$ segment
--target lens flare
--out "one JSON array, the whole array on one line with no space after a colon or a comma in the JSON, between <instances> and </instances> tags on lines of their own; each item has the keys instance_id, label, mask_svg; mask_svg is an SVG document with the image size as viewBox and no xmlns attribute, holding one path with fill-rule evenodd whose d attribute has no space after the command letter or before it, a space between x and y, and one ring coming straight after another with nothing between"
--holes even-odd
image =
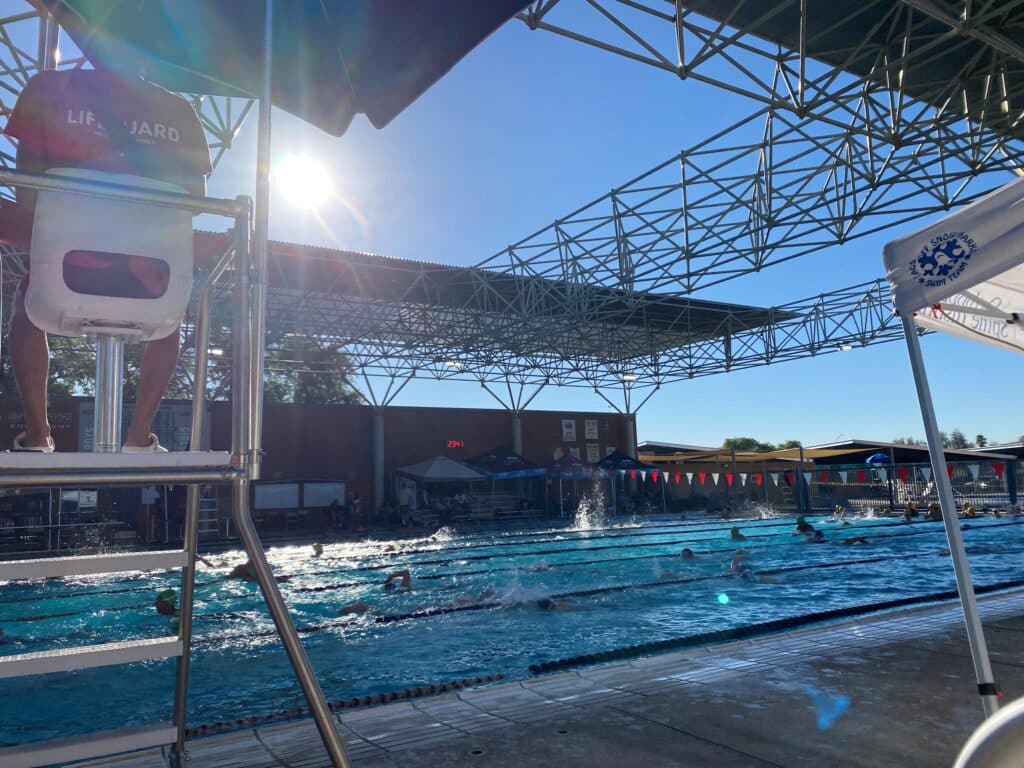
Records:
<instances>
[{"instance_id":1,"label":"lens flare","mask_svg":"<svg viewBox=\"0 0 1024 768\"><path fill-rule=\"evenodd\" d=\"M287 155L278 162L271 177L271 182L289 202L298 207L314 210L324 203L333 191L330 178L326 170L321 164L306 156Z\"/></svg>"},{"instance_id":2,"label":"lens flare","mask_svg":"<svg viewBox=\"0 0 1024 768\"><path fill-rule=\"evenodd\" d=\"M726 605L730 603L730 599L727 593L721 592L723 593L718 593L717 598L718 602L722 605Z\"/></svg>"}]
</instances>

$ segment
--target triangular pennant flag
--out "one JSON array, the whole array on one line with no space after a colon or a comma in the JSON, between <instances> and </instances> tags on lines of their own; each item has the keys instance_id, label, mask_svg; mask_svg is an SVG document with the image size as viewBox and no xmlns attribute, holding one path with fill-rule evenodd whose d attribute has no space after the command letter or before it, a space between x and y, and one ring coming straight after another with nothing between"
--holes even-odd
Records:
<instances>
[{"instance_id":1,"label":"triangular pennant flag","mask_svg":"<svg viewBox=\"0 0 1024 768\"><path fill-rule=\"evenodd\" d=\"M897 477L903 482L907 482L909 478L909 473L908 468L904 467L898 467L896 470Z\"/></svg>"},{"instance_id":2,"label":"triangular pennant flag","mask_svg":"<svg viewBox=\"0 0 1024 768\"><path fill-rule=\"evenodd\" d=\"M820 474L821 482L826 484L829 480L829 474L828 470L821 470Z\"/></svg>"},{"instance_id":3,"label":"triangular pennant flag","mask_svg":"<svg viewBox=\"0 0 1024 768\"><path fill-rule=\"evenodd\" d=\"M675 484L678 485L681 483L682 473L676 472L674 476ZM692 477L692 473L688 473L688 482L690 477Z\"/></svg>"},{"instance_id":4,"label":"triangular pennant flag","mask_svg":"<svg viewBox=\"0 0 1024 768\"><path fill-rule=\"evenodd\" d=\"M699 472L698 474L698 478L701 485L704 485L706 480L707 474L706 472Z\"/></svg>"},{"instance_id":5,"label":"triangular pennant flag","mask_svg":"<svg viewBox=\"0 0 1024 768\"><path fill-rule=\"evenodd\" d=\"M841 482L845 484L847 481L848 475L848 471L842 470L838 472L839 476L840 476Z\"/></svg>"},{"instance_id":6,"label":"triangular pennant flag","mask_svg":"<svg viewBox=\"0 0 1024 768\"><path fill-rule=\"evenodd\" d=\"M733 473L725 473L725 476L727 484L730 488L732 486L734 481L734 477Z\"/></svg>"},{"instance_id":7,"label":"triangular pennant flag","mask_svg":"<svg viewBox=\"0 0 1024 768\"><path fill-rule=\"evenodd\" d=\"M974 481L978 480L980 472L980 465L975 463L967 465L971 476Z\"/></svg>"},{"instance_id":8,"label":"triangular pennant flag","mask_svg":"<svg viewBox=\"0 0 1024 768\"><path fill-rule=\"evenodd\" d=\"M721 473L711 473L712 481L713 479L713 484L717 486L719 480L720 474Z\"/></svg>"},{"instance_id":9,"label":"triangular pennant flag","mask_svg":"<svg viewBox=\"0 0 1024 768\"><path fill-rule=\"evenodd\" d=\"M774 485L778 487L780 476L780 472L771 472L770 475Z\"/></svg>"},{"instance_id":10,"label":"triangular pennant flag","mask_svg":"<svg viewBox=\"0 0 1024 768\"><path fill-rule=\"evenodd\" d=\"M889 477L889 473L887 468L883 467L878 467L877 470L879 474L881 480L888 481Z\"/></svg>"},{"instance_id":11,"label":"triangular pennant flag","mask_svg":"<svg viewBox=\"0 0 1024 768\"><path fill-rule=\"evenodd\" d=\"M952 481L954 472L954 466L952 465L947 465L947 473L949 477L950 481Z\"/></svg>"},{"instance_id":12,"label":"triangular pennant flag","mask_svg":"<svg viewBox=\"0 0 1024 768\"><path fill-rule=\"evenodd\" d=\"M688 484L692 484L693 476L694 478L694 473L690 472L686 473L686 475L687 480ZM703 480L700 481L703 482Z\"/></svg>"},{"instance_id":13,"label":"triangular pennant flag","mask_svg":"<svg viewBox=\"0 0 1024 768\"><path fill-rule=\"evenodd\" d=\"M635 469L629 471L629 475L630 479L635 479L636 475L636 471Z\"/></svg>"},{"instance_id":14,"label":"triangular pennant flag","mask_svg":"<svg viewBox=\"0 0 1024 768\"><path fill-rule=\"evenodd\" d=\"M995 462L992 466L997 478L1001 480L1003 478L1005 470L1005 464L1002 462Z\"/></svg>"},{"instance_id":15,"label":"triangular pennant flag","mask_svg":"<svg viewBox=\"0 0 1024 768\"><path fill-rule=\"evenodd\" d=\"M810 485L812 478L813 473L811 472L802 472L806 485Z\"/></svg>"},{"instance_id":16,"label":"triangular pennant flag","mask_svg":"<svg viewBox=\"0 0 1024 768\"><path fill-rule=\"evenodd\" d=\"M763 482L763 477L762 473L758 472L759 473L754 473L753 477L756 485L760 487Z\"/></svg>"},{"instance_id":17,"label":"triangular pennant flag","mask_svg":"<svg viewBox=\"0 0 1024 768\"><path fill-rule=\"evenodd\" d=\"M747 473L739 473L740 482L741 486L746 484L748 475Z\"/></svg>"},{"instance_id":18,"label":"triangular pennant flag","mask_svg":"<svg viewBox=\"0 0 1024 768\"><path fill-rule=\"evenodd\" d=\"M645 481L647 476L647 474L646 470L640 470L640 473L641 481Z\"/></svg>"},{"instance_id":19,"label":"triangular pennant flag","mask_svg":"<svg viewBox=\"0 0 1024 768\"><path fill-rule=\"evenodd\" d=\"M659 471L655 470L652 470L651 473L652 480L656 482L659 480Z\"/></svg>"},{"instance_id":20,"label":"triangular pennant flag","mask_svg":"<svg viewBox=\"0 0 1024 768\"><path fill-rule=\"evenodd\" d=\"M930 466L925 466L920 468L920 470L926 482L930 482L932 478L932 470Z\"/></svg>"},{"instance_id":21,"label":"triangular pennant flag","mask_svg":"<svg viewBox=\"0 0 1024 768\"><path fill-rule=\"evenodd\" d=\"M866 471L862 469L856 471L856 478L859 483L865 483L867 479L866 475Z\"/></svg>"}]
</instances>

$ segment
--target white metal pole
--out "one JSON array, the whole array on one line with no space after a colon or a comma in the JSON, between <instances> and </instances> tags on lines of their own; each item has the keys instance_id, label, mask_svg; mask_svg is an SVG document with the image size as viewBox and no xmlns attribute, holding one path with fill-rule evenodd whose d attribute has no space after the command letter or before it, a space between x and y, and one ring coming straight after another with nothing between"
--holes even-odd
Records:
<instances>
[{"instance_id":1,"label":"white metal pole","mask_svg":"<svg viewBox=\"0 0 1024 768\"><path fill-rule=\"evenodd\" d=\"M982 702L987 717L998 711L997 688L994 680L971 576L969 563L966 555L939 431L916 327L911 313L905 313L901 318L918 396L934 477L965 621L970 649Z\"/></svg>"}]
</instances>

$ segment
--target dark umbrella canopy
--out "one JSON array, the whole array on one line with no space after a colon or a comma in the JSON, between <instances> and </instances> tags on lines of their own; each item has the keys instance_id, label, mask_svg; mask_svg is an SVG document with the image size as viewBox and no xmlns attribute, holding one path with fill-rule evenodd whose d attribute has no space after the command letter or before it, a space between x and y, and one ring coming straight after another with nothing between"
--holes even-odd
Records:
<instances>
[{"instance_id":1,"label":"dark umbrella canopy","mask_svg":"<svg viewBox=\"0 0 1024 768\"><path fill-rule=\"evenodd\" d=\"M273 104L334 135L343 134L356 114L364 112L378 129L389 122L494 30L528 4L522 0L274 0ZM143 71L147 79L174 91L257 98L261 95L264 28L263 3L258 0L43 0L75 43L93 63L132 77Z\"/></svg>"},{"instance_id":2,"label":"dark umbrella canopy","mask_svg":"<svg viewBox=\"0 0 1024 768\"><path fill-rule=\"evenodd\" d=\"M605 470L624 471L636 470L651 471L656 471L660 469L659 467L647 464L636 459L621 451L616 450L609 454L592 466Z\"/></svg>"},{"instance_id":3,"label":"dark umbrella canopy","mask_svg":"<svg viewBox=\"0 0 1024 768\"><path fill-rule=\"evenodd\" d=\"M865 460L865 464L887 464L892 463L892 459L889 454L883 453L875 453Z\"/></svg>"}]
</instances>

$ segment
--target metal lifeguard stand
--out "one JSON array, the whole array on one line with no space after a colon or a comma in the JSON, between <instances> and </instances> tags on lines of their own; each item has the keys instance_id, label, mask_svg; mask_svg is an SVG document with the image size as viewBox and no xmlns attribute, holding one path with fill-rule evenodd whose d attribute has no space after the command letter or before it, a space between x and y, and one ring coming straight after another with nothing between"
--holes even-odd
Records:
<instances>
[{"instance_id":1,"label":"metal lifeguard stand","mask_svg":"<svg viewBox=\"0 0 1024 768\"><path fill-rule=\"evenodd\" d=\"M190 196L153 180L69 170L37 175L0 169L0 184L38 190L32 253L32 280L25 307L35 324L52 333L95 336L98 361L93 453L0 453L0 486L40 486L186 484L190 488L183 549L0 562L0 580L44 578L134 570L182 568L181 618L177 637L121 642L0 657L0 679L174 657L178 659L173 718L171 723L103 732L0 749L0 764L8 768L30 768L171 743L171 765L180 768L186 762L185 735L200 483L231 483L234 521L253 565L266 602L334 765L348 765L333 719L265 557L249 513L249 483L260 475L259 418L262 403L264 286L266 269L253 259L253 205L250 198L220 199ZM123 351L127 341L161 338L176 329L189 301L193 280L191 219L195 210L233 219L231 245L201 281L196 320L196 365L189 452L121 454ZM202 451L200 442L203 429L212 289L225 277L233 282L232 450ZM69 252L107 252L166 264L162 295L130 298L71 290L63 270Z\"/></svg>"}]
</instances>

